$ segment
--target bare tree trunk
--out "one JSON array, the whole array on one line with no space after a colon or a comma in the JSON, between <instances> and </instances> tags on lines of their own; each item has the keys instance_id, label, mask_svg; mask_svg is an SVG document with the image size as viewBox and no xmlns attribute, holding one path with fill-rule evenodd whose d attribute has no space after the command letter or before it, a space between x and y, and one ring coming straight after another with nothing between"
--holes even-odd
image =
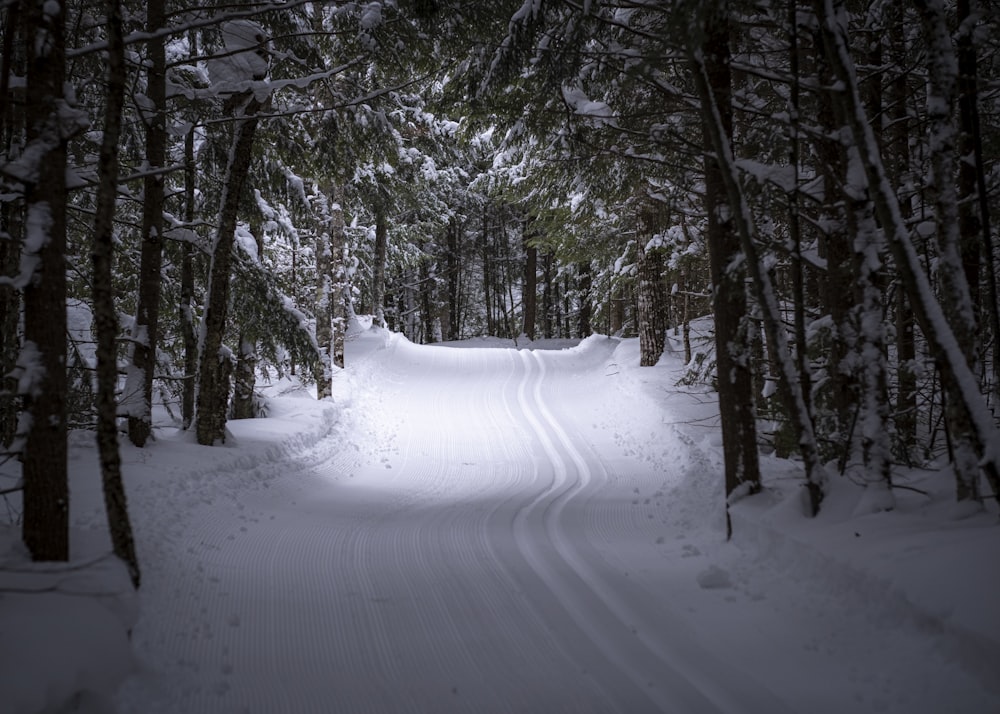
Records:
<instances>
[{"instance_id":1,"label":"bare tree trunk","mask_svg":"<svg viewBox=\"0 0 1000 714\"><path fill-rule=\"evenodd\" d=\"M0 100L3 104L0 113L0 138L2 142L0 149L7 160L14 160L22 154L24 139L24 87L8 87L11 76L24 76L26 51L20 9L16 4L5 9L3 20L2 72L0 72ZM21 348L21 336L19 332L21 297L18 290L6 285L0 287L0 445L4 451L14 443L17 427L19 399L17 393L17 381L13 375ZM0 201L0 279L13 279L19 271L21 253L20 248L24 238L24 197Z\"/></svg>"},{"instance_id":2,"label":"bare tree trunk","mask_svg":"<svg viewBox=\"0 0 1000 714\"><path fill-rule=\"evenodd\" d=\"M143 447L151 433L151 407L153 378L156 366L156 353L160 297L162 277L164 184L165 178L162 172L166 158L166 75L165 38L156 34L166 23L164 0L151 0L147 4L146 30L150 35L148 46L146 95L151 108L145 112L146 138L146 176L144 180L139 289L136 313L131 334L132 355L125 395L129 438L134 445Z\"/></svg>"},{"instance_id":3,"label":"bare tree trunk","mask_svg":"<svg viewBox=\"0 0 1000 714\"><path fill-rule=\"evenodd\" d=\"M592 334L592 327L591 323L592 311L592 306L590 293L592 286L592 275L590 262L582 262L578 264L580 299L578 322L579 336L584 339Z\"/></svg>"},{"instance_id":4,"label":"bare tree trunk","mask_svg":"<svg viewBox=\"0 0 1000 714\"><path fill-rule=\"evenodd\" d=\"M741 264L741 247L730 217L737 209L727 206L727 183L721 145L727 145L732 132L731 81L728 20L721 9L710 13L700 33L701 45L692 49L692 55L703 58L695 62L694 71L704 109L703 126L705 185L705 208L708 219L706 234L712 278L718 391L725 467L725 489L727 499L743 489L753 493L760 490L760 475L757 445L752 377L745 354L749 347L743 321L748 312ZM727 514L727 533L732 533ZM734 349L743 349L743 354L734 353Z\"/></svg>"},{"instance_id":5,"label":"bare tree trunk","mask_svg":"<svg viewBox=\"0 0 1000 714\"><path fill-rule=\"evenodd\" d=\"M239 202L249 169L253 140L258 120L257 114L263 105L252 96L247 96L235 122L233 141L227 169L218 225L212 252L207 300L202 322L197 407L196 433L198 444L211 445L225 440L225 429L232 368L232 356L223 343L228 311L232 257Z\"/></svg>"},{"instance_id":6,"label":"bare tree trunk","mask_svg":"<svg viewBox=\"0 0 1000 714\"><path fill-rule=\"evenodd\" d=\"M788 193L788 224L789 238L792 246L791 271L794 312L795 355L803 396L808 409L812 409L811 397L812 383L808 360L808 349L806 325L805 286L805 262L802 255L802 242L799 197L800 111L800 48L798 38L798 0L789 0L788 22L789 26L789 57L791 80L789 91L789 163L793 172L792 188Z\"/></svg>"},{"instance_id":7,"label":"bare tree trunk","mask_svg":"<svg viewBox=\"0 0 1000 714\"><path fill-rule=\"evenodd\" d=\"M33 41L28 43L26 95L26 153L37 155L37 163L24 171L26 229L21 272L29 271L23 286L24 308L24 344L18 361L20 393L27 416L22 455L24 484L22 538L34 561L66 561L69 557L69 496L67 479L66 364L66 176L68 139L86 125L85 116L74 109L65 96L65 8L62 0L22 0L21 13L26 28L33 28Z\"/></svg>"},{"instance_id":8,"label":"bare tree trunk","mask_svg":"<svg viewBox=\"0 0 1000 714\"><path fill-rule=\"evenodd\" d=\"M907 223L912 213L910 196L913 190L910 171L910 122L907 104L908 95L903 12L903 0L893 0L887 7L888 36L892 65L896 73L889 87L890 104L887 110L890 121L885 133L888 156L887 167L891 172L892 185L900 187L901 196L899 201L901 216ZM915 366L916 350L913 313L904 288L896 291L895 319L896 325L897 393L895 407L895 432L902 455L907 459L916 442L917 418L917 383Z\"/></svg>"},{"instance_id":9,"label":"bare tree trunk","mask_svg":"<svg viewBox=\"0 0 1000 714\"><path fill-rule=\"evenodd\" d=\"M939 268L938 274L942 289L944 313L973 373L977 372L978 352L978 331L969 273L978 289L978 235L962 236L960 230L957 188L954 176L956 161L955 151L956 131L952 121L957 89L958 67L943 5L939 0L917 0L916 5L921 14L929 51L929 87L927 112L929 127L929 152L931 157ZM948 400L948 427L951 439L958 500L979 500L979 459L971 442L971 426L962 408L953 400Z\"/></svg>"},{"instance_id":10,"label":"bare tree trunk","mask_svg":"<svg viewBox=\"0 0 1000 714\"><path fill-rule=\"evenodd\" d=\"M461 239L461 224L453 217L447 229L447 274L448 296L448 328L447 335L449 340L458 340L461 336L462 307L461 282L461 257L460 253Z\"/></svg>"},{"instance_id":11,"label":"bare tree trunk","mask_svg":"<svg viewBox=\"0 0 1000 714\"><path fill-rule=\"evenodd\" d=\"M553 264L553 255L547 251L543 257L543 276L542 299L542 336L547 339L552 338L553 334L552 314L553 310L552 303L552 296L554 292L553 285L553 277L555 272Z\"/></svg>"},{"instance_id":12,"label":"bare tree trunk","mask_svg":"<svg viewBox=\"0 0 1000 714\"><path fill-rule=\"evenodd\" d=\"M239 347L234 374L234 388L232 400L231 415L232 419L250 419L255 417L254 408L255 372L257 361L256 347L255 343L242 334L239 341Z\"/></svg>"},{"instance_id":13,"label":"bare tree trunk","mask_svg":"<svg viewBox=\"0 0 1000 714\"><path fill-rule=\"evenodd\" d=\"M376 208L375 214L376 218L373 277L373 313L376 325L382 327L386 326L384 310L385 294L385 277L387 254L387 221L384 207L380 203Z\"/></svg>"},{"instance_id":14,"label":"bare tree trunk","mask_svg":"<svg viewBox=\"0 0 1000 714\"><path fill-rule=\"evenodd\" d=\"M318 214L320 229L316 238L315 252L316 264L316 292L314 308L316 323L315 331L316 341L319 352L319 358L314 367L314 376L317 386L317 399L325 399L332 396L333 313L332 306L334 299L334 265L332 247L332 223L330 198L326 189L317 186L313 195L314 209Z\"/></svg>"},{"instance_id":15,"label":"bare tree trunk","mask_svg":"<svg viewBox=\"0 0 1000 714\"><path fill-rule=\"evenodd\" d=\"M106 21L108 36L108 73L104 128L98 166L99 185L96 201L92 259L93 269L93 306L97 343L97 442L101 465L104 500L114 553L126 564L134 587L139 588L141 578L123 483L117 431L117 342L119 327L114 301L112 270L113 256L113 222L118 179L118 164L117 157L126 75L121 7L120 0L108 0Z\"/></svg>"},{"instance_id":16,"label":"bare tree trunk","mask_svg":"<svg viewBox=\"0 0 1000 714\"><path fill-rule=\"evenodd\" d=\"M345 365L345 340L347 325L347 293L349 286L345 263L346 237L343 207L344 199L344 186L339 180L331 188L331 221L330 225L333 268L333 278L331 300L331 310L333 330L332 351L333 365L342 369Z\"/></svg>"},{"instance_id":17,"label":"bare tree trunk","mask_svg":"<svg viewBox=\"0 0 1000 714\"><path fill-rule=\"evenodd\" d=\"M657 250L647 251L642 242L650 232L649 227L640 222L637 273L637 307L640 348L640 366L655 366L662 355L665 345L666 335L664 314L666 307L666 298L663 283L663 263L661 253Z\"/></svg>"},{"instance_id":18,"label":"bare tree trunk","mask_svg":"<svg viewBox=\"0 0 1000 714\"><path fill-rule=\"evenodd\" d=\"M195 284L194 260L195 256L195 246L188 240L182 245L181 279L179 313L184 349L184 379L182 395L182 422L184 429L189 428L194 419L197 369L198 365L198 342L195 326L193 308ZM190 129L185 138L185 222L189 227L193 225L195 214L195 173L194 150L194 129Z\"/></svg>"},{"instance_id":19,"label":"bare tree trunk","mask_svg":"<svg viewBox=\"0 0 1000 714\"><path fill-rule=\"evenodd\" d=\"M522 234L526 257L524 271L522 306L523 322L522 331L529 340L535 340L535 334L537 297L537 249L531 242L535 237L530 230L531 217L528 217L522 224L523 236Z\"/></svg>"}]
</instances>

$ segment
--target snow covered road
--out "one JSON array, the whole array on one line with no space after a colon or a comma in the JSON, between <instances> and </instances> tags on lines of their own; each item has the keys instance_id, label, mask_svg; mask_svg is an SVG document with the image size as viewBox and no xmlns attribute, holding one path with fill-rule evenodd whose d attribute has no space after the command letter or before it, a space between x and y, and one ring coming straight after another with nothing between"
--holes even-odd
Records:
<instances>
[{"instance_id":1,"label":"snow covered road","mask_svg":"<svg viewBox=\"0 0 1000 714\"><path fill-rule=\"evenodd\" d=\"M603 365L616 342L606 340L586 353L422 348L397 340L388 350L357 354L370 381L352 412L364 433L356 445L323 441L263 489L194 511L174 548L192 561L174 570L157 622L142 623L136 635L153 645L160 666L176 673L176 686L159 693L164 712L656 712L783 711L767 692L731 675L731 687L719 686L722 663L693 663L699 651L669 617L669 607L614 561L614 552L638 539L652 543L646 511L634 507L627 487L651 467L635 463L621 480L579 430L584 419L602 412L601 394L587 393L573 375Z\"/></svg>"},{"instance_id":2,"label":"snow covered road","mask_svg":"<svg viewBox=\"0 0 1000 714\"><path fill-rule=\"evenodd\" d=\"M711 532L703 511L688 510L671 483L700 472L708 489L718 489L717 468L668 426L650 425L648 404L628 403L614 386L616 340L592 337L579 349L562 351L425 347L366 333L349 351L354 395L342 428L289 458L219 478L255 488L205 487L192 493L190 481L139 499L138 510L160 518L161 541L146 546L147 578L134 642L148 670L130 679L118 698L122 711L147 714L261 714L447 712L757 714L842 711L844 698L865 712L884 708L848 692L811 694L811 685L791 683L778 697L772 690L784 677L760 677L761 662L734 665L744 653L691 620L702 598L732 609L756 606L762 628L769 623L755 593L733 593L726 570L691 568L699 549L685 538L689 531ZM854 673L816 672L809 677L834 688ZM762 653L777 652L766 637Z\"/></svg>"}]
</instances>

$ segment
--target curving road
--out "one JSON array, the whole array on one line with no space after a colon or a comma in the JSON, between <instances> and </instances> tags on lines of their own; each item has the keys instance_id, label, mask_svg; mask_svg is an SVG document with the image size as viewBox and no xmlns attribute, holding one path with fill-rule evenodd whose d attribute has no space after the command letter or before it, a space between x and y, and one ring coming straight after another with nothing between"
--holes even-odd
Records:
<instances>
[{"instance_id":1,"label":"curving road","mask_svg":"<svg viewBox=\"0 0 1000 714\"><path fill-rule=\"evenodd\" d=\"M360 386L352 410L352 444L329 441L285 465L270 486L194 512L161 563L166 583L148 595L135 640L154 670L170 674L166 685L151 675L141 689L143 712L300 714L428 712L605 713L675 712L682 714L788 711L773 696L711 653L656 587L656 577L635 571L636 554L655 540L654 509L637 507L633 492L658 477L642 453L606 448L611 441L593 438L615 408L610 391L593 388L616 343L610 340L588 350L557 352L419 347L393 340L388 349L357 354Z\"/></svg>"}]
</instances>

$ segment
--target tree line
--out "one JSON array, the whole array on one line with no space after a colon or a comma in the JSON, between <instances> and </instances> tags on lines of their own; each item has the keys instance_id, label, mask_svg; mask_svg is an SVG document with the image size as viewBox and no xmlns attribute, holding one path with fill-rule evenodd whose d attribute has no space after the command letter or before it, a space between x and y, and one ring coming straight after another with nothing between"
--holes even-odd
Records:
<instances>
[{"instance_id":1,"label":"tree line","mask_svg":"<svg viewBox=\"0 0 1000 714\"><path fill-rule=\"evenodd\" d=\"M0 490L20 497L24 541L36 560L68 558L67 430L84 427L97 435L114 548L140 582L121 478L119 438L141 447L151 438L154 403L207 446L225 440L227 419L257 416L256 379L289 373L314 382L322 399L343 362L347 320L356 312L424 343L488 334L528 340L605 333L640 337L642 364L656 365L670 330L682 336L691 379L710 382L719 394L727 500L759 491L761 444L803 461L807 510L817 513L833 470L864 483L870 509L892 508L894 465L948 460L958 502L977 506L1000 493L1000 444L994 412L1000 390L994 215L997 205L997 25L993 15L969 0L747 2L525 0L482 4L450 1L239 3L195 8L182 1L7 0L0 4L3 157L0 170L0 435L19 476ZM712 314L712 343L691 340L691 320Z\"/></svg>"}]
</instances>

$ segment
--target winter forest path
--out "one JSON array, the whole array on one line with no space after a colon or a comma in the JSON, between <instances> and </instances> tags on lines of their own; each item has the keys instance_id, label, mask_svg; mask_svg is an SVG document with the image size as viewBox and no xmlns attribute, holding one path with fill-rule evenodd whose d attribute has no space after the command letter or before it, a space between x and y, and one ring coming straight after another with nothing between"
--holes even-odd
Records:
<instances>
[{"instance_id":1,"label":"winter forest path","mask_svg":"<svg viewBox=\"0 0 1000 714\"><path fill-rule=\"evenodd\" d=\"M351 412L353 444L327 440L292 462L267 487L240 495L231 502L195 510L169 550L178 556L163 567L165 582L151 588L143 607L158 614L141 622L136 638L176 680L169 688L151 682L144 712L299 714L409 712L683 712L787 712L774 696L707 651L655 584L653 569L670 565L641 559L665 530L655 508L663 492L638 500L663 479L658 463L616 431L615 416L630 409L594 384L616 343L606 340L581 351L431 348L395 341L385 350L357 350L365 387L357 389Z\"/></svg>"}]
</instances>

